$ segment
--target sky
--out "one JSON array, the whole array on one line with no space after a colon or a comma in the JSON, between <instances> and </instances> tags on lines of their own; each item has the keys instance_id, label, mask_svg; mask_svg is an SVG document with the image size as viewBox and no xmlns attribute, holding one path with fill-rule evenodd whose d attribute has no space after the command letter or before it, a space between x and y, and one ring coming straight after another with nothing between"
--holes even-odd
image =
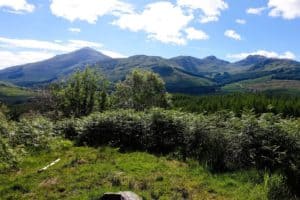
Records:
<instances>
[{"instance_id":1,"label":"sky","mask_svg":"<svg viewBox=\"0 0 300 200\"><path fill-rule=\"evenodd\" d=\"M105 54L115 58L127 57L134 55L153 55L169 58L181 55L187 55L200 58L213 55L225 60L236 61L251 55L261 55L265 56L300 60L300 0L174 0L0 0L0 69L11 66L43 60L59 54L70 52L83 47L90 47L100 51Z\"/></svg>"}]
</instances>

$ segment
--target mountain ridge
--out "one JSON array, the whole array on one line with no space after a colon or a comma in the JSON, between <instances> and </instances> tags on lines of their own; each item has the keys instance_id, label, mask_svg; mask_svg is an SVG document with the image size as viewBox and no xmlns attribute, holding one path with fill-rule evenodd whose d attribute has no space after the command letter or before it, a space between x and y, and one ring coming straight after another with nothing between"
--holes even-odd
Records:
<instances>
[{"instance_id":1,"label":"mountain ridge","mask_svg":"<svg viewBox=\"0 0 300 200\"><path fill-rule=\"evenodd\" d=\"M83 70L88 64L100 71L112 81L116 81L123 80L130 71L135 68L139 68L153 71L161 75L165 81L168 90L174 92L179 92L192 90L196 93L200 93L203 91L213 91L217 90L217 86L238 81L258 78L265 76L271 76L278 79L285 79L300 80L300 63L293 60L272 58L256 55L252 55L236 62L230 62L218 58L212 55L202 58L198 58L190 56L179 56L171 58L165 58L158 56L136 55L125 58L120 58L114 59L91 48L86 47L81 49L54 57L43 61L10 67L0 71L0 80L20 86L35 86L50 83L62 79L77 70Z\"/></svg>"}]
</instances>

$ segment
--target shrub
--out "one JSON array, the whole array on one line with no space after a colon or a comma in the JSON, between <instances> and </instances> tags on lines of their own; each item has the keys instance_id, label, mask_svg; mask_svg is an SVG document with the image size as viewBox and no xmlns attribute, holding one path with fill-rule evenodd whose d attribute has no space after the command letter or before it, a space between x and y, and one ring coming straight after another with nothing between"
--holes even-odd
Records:
<instances>
[{"instance_id":1,"label":"shrub","mask_svg":"<svg viewBox=\"0 0 300 200\"><path fill-rule=\"evenodd\" d=\"M28 119L23 119L15 124L16 127L13 133L11 133L9 142L12 147L16 147L21 146L26 148L24 149L35 151L41 150L45 150L49 149L49 145L51 138L53 135L53 126L52 122L51 122L46 119L41 117L36 117L38 118Z\"/></svg>"},{"instance_id":2,"label":"shrub","mask_svg":"<svg viewBox=\"0 0 300 200\"><path fill-rule=\"evenodd\" d=\"M199 161L204 162L215 171L225 170L224 155L227 144L227 141L224 134L217 130L213 130L205 120L200 118L195 120L191 126L190 131L185 134L186 152L187 156L198 160Z\"/></svg>"},{"instance_id":3,"label":"shrub","mask_svg":"<svg viewBox=\"0 0 300 200\"><path fill-rule=\"evenodd\" d=\"M163 154L172 152L180 150L184 143L184 134L186 126L183 113L168 111L164 111L160 109L152 109L149 113L148 129L145 140L147 148L150 152L159 153L163 153Z\"/></svg>"},{"instance_id":4,"label":"shrub","mask_svg":"<svg viewBox=\"0 0 300 200\"><path fill-rule=\"evenodd\" d=\"M13 150L9 145L5 139L0 138L0 171L10 168L13 168L17 167L17 158L14 151Z\"/></svg>"}]
</instances>

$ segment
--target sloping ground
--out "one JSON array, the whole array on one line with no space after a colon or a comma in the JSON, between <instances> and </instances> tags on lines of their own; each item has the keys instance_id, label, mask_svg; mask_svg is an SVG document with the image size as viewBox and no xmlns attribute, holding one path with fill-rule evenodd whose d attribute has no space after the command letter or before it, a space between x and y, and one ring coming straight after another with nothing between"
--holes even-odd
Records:
<instances>
[{"instance_id":1,"label":"sloping ground","mask_svg":"<svg viewBox=\"0 0 300 200\"><path fill-rule=\"evenodd\" d=\"M271 76L265 76L265 77L243 81L238 82L226 85L222 87L222 91L229 92L258 92L271 91L275 91L279 92L281 91L287 93L287 92L293 94L299 93L300 95L300 81L298 80L280 80L272 79Z\"/></svg>"},{"instance_id":2,"label":"sloping ground","mask_svg":"<svg viewBox=\"0 0 300 200\"><path fill-rule=\"evenodd\" d=\"M104 192L124 191L129 190L134 192L146 199L183 199L208 200L213 199L217 200L222 199L244 199L251 200L266 199L266 190L259 175L255 172L244 172L214 175L210 173L202 167L191 161L187 163L171 160L165 157L157 157L144 153L135 152L133 153L119 153L116 149L106 148L97 149L85 147L73 147L67 142L60 142L56 151L41 154L25 158L22 163L18 171L0 175L0 199L98 199ZM57 164L40 173L36 172L58 158L62 159Z\"/></svg>"},{"instance_id":3,"label":"sloping ground","mask_svg":"<svg viewBox=\"0 0 300 200\"><path fill-rule=\"evenodd\" d=\"M4 102L8 104L20 103L24 102L34 95L35 94L31 91L30 90L18 87L11 84L3 83L5 82L0 82L0 101Z\"/></svg>"}]
</instances>

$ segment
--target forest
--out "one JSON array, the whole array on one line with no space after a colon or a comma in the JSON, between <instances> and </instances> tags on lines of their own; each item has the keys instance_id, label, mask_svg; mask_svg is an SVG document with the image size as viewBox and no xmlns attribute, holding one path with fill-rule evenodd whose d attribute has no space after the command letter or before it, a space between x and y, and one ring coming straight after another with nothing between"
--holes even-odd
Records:
<instances>
[{"instance_id":1,"label":"forest","mask_svg":"<svg viewBox=\"0 0 300 200\"><path fill-rule=\"evenodd\" d=\"M0 105L0 199L56 199L61 198L96 199L107 190L131 190L138 193L145 199L253 199L287 200L300 198L300 98L295 96L279 96L267 94L241 94L194 96L167 93L164 82L157 74L148 71L134 70L121 82L114 84L108 82L105 77L89 68L83 71L79 71L64 81L39 90L39 95L27 103L23 112L17 113L4 104ZM62 157L62 162L44 172L35 172L58 157ZM146 178L142 175L149 173L146 169L153 170ZM172 176L168 175L168 170L176 175ZM61 178L58 174L65 174L65 179ZM95 185L102 187L97 192ZM114 174L108 169L113 169L117 172ZM137 156L141 160L133 160ZM173 169L174 164L178 170Z\"/></svg>"}]
</instances>

